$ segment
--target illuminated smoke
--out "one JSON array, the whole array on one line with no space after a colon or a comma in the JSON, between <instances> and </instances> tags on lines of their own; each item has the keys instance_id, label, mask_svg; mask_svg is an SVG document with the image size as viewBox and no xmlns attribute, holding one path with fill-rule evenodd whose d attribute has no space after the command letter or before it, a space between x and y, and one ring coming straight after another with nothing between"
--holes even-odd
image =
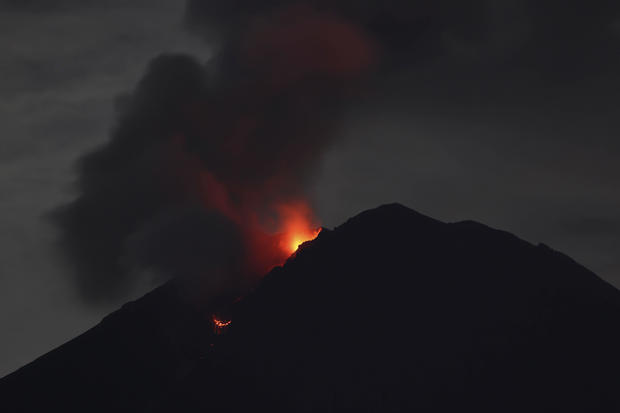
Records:
<instances>
[{"instance_id":1,"label":"illuminated smoke","mask_svg":"<svg viewBox=\"0 0 620 413\"><path fill-rule=\"evenodd\" d=\"M108 143L80 160L77 200L55 212L63 233L63 243L75 263L78 285L88 299L103 299L123 293L143 270L190 280L195 290L215 294L230 290L247 279L262 275L293 252L293 245L315 236L319 225L305 191L321 154L338 135L338 121L344 104L375 66L377 46L360 27L327 11L296 5L288 6L251 21L245 30L230 37L216 58L204 65L189 56L165 55L155 58L132 94L120 101L118 122Z\"/></svg>"}]
</instances>

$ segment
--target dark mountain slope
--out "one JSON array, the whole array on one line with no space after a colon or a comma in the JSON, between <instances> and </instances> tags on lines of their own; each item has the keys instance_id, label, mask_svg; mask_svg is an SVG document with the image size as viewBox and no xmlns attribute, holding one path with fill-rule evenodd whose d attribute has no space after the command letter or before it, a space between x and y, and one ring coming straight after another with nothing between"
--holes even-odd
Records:
<instances>
[{"instance_id":1,"label":"dark mountain slope","mask_svg":"<svg viewBox=\"0 0 620 413\"><path fill-rule=\"evenodd\" d=\"M190 371L198 359L207 353L212 334L208 321L181 300L173 284L167 284L153 291L136 301L125 304L122 308L106 317L95 327L6 377L0 381L0 411L7 412L69 411L82 412L142 411L157 401L158 395Z\"/></svg>"},{"instance_id":2,"label":"dark mountain slope","mask_svg":"<svg viewBox=\"0 0 620 413\"><path fill-rule=\"evenodd\" d=\"M507 233L472 222L444 224L398 205L388 205L360 214L332 231L324 230L315 241L305 244L285 266L273 270L253 293L228 309L233 322L223 335L213 335L206 320L177 300L169 285L124 308L82 336L2 380L0 387L13 407L17 401L29 411L49 410L56 411L104 411L128 409L134 411L364 411L613 412L620 411L620 292L571 259L542 245L536 247Z\"/></svg>"}]
</instances>

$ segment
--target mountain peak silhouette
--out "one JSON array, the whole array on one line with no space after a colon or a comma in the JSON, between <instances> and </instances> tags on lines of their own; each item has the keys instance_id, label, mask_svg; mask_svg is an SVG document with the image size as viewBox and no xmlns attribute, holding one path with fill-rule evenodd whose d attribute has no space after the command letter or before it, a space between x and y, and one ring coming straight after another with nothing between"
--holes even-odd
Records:
<instances>
[{"instance_id":1,"label":"mountain peak silhouette","mask_svg":"<svg viewBox=\"0 0 620 413\"><path fill-rule=\"evenodd\" d=\"M304 244L283 266L274 268L253 292L225 310L231 324L221 331L214 331L211 320L183 302L172 283L161 287L105 318L99 325L0 381L0 407L4 411L228 411L356 411L601 412L620 411L620 292L566 256L542 244L535 246L508 233L471 221L444 223L394 203L363 212L332 230L323 230L315 240Z\"/></svg>"}]
</instances>

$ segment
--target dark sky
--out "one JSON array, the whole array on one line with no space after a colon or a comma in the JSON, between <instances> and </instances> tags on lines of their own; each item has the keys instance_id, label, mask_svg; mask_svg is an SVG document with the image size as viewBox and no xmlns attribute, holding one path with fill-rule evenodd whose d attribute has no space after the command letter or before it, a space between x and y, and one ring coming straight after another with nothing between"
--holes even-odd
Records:
<instances>
[{"instance_id":1,"label":"dark sky","mask_svg":"<svg viewBox=\"0 0 620 413\"><path fill-rule=\"evenodd\" d=\"M337 13L363 27L383 45L384 65L369 81L364 93L347 104L336 142L318 158L317 174L307 187L323 225L330 228L363 209L395 201L439 219L450 221L471 219L509 231L534 243L543 242L569 255L616 286L620 286L620 166L619 113L620 75L620 5L611 1L488 1L467 3L452 1L424 2L331 2ZM155 282L142 279L120 297L93 305L78 292L66 264L58 258L58 232L45 215L75 198L76 160L108 141L120 95L132 90L153 58L165 52L187 53L204 62L213 55L223 37L230 36L251 17L287 0L264 1L259 8L239 0L237 10L210 0L191 0L187 14L183 2L170 0L130 1L0 1L0 332L0 376L84 331L117 305L152 288Z\"/></svg>"}]
</instances>

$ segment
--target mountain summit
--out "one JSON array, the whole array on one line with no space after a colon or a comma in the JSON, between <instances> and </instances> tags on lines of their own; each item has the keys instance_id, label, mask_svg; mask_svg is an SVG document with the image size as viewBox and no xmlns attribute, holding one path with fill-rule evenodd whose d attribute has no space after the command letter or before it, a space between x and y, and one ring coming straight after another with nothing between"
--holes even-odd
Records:
<instances>
[{"instance_id":1,"label":"mountain summit","mask_svg":"<svg viewBox=\"0 0 620 413\"><path fill-rule=\"evenodd\" d=\"M0 410L32 412L46 411L221 412L263 411L280 412L314 411L423 412L620 412L620 292L568 257L544 245L535 246L512 235L474 222L443 223L394 203L360 213L333 230L323 230L315 240L304 244L283 266L274 268L251 294L224 309L212 307L214 314L225 313L225 322L218 321L186 304L171 282L105 318L99 325L0 381Z\"/></svg>"}]
</instances>

